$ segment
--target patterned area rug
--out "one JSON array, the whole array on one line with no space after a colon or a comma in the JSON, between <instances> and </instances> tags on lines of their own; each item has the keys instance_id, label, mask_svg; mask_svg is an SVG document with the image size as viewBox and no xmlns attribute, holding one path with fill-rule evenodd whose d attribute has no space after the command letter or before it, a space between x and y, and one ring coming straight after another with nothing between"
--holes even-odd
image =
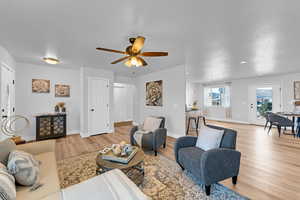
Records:
<instances>
[{"instance_id":1,"label":"patterned area rug","mask_svg":"<svg viewBox=\"0 0 300 200\"><path fill-rule=\"evenodd\" d=\"M140 189L147 195L151 197L155 200L190 200L194 199L217 200L225 200L248 199L219 184L214 184L211 189L211 194L208 198L205 194L204 186L192 178L191 174L182 171L175 162L161 155L155 156L146 154L144 163L145 175L142 184L139 185ZM96 176L96 166L95 159L97 155L97 152L95 152L64 160L58 162L58 169L61 188L65 188L72 185L79 183L92 177ZM134 175L128 175L134 182L138 182Z\"/></svg>"}]
</instances>

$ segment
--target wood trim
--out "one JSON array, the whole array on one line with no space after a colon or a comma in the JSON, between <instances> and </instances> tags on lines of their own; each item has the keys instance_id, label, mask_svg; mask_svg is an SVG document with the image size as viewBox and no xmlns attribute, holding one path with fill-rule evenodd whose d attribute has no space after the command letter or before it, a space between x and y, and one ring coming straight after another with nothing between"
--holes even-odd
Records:
<instances>
[{"instance_id":1,"label":"wood trim","mask_svg":"<svg viewBox=\"0 0 300 200\"><path fill-rule=\"evenodd\" d=\"M114 123L114 127L128 126L133 125L133 121L123 121L121 122L116 122Z\"/></svg>"}]
</instances>

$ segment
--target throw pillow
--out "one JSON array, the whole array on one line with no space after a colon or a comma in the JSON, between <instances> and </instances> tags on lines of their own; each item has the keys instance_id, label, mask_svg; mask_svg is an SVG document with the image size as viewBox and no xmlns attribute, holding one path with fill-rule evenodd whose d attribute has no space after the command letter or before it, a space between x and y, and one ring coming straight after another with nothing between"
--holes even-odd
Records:
<instances>
[{"instance_id":1,"label":"throw pillow","mask_svg":"<svg viewBox=\"0 0 300 200\"><path fill-rule=\"evenodd\" d=\"M10 152L16 149L16 145L11 139L7 139L5 140L0 142L0 162L6 166L7 164L8 159L9 155Z\"/></svg>"},{"instance_id":2,"label":"throw pillow","mask_svg":"<svg viewBox=\"0 0 300 200\"><path fill-rule=\"evenodd\" d=\"M39 175L40 171L39 167L40 163L30 154L22 151L15 150L10 153L7 167L9 171L15 178L17 183L24 186L35 186L35 184L38 184L39 180Z\"/></svg>"},{"instance_id":3,"label":"throw pillow","mask_svg":"<svg viewBox=\"0 0 300 200\"><path fill-rule=\"evenodd\" d=\"M207 127L202 127L199 132L199 135L197 139L196 147L200 148L206 151L212 149L221 147L220 146L220 145L224 132L224 130L219 130Z\"/></svg>"},{"instance_id":4,"label":"throw pillow","mask_svg":"<svg viewBox=\"0 0 300 200\"><path fill-rule=\"evenodd\" d=\"M16 193L15 180L13 176L8 172L6 167L4 165L0 163L0 199L3 200L15 200L16 198Z\"/></svg>"},{"instance_id":5,"label":"throw pillow","mask_svg":"<svg viewBox=\"0 0 300 200\"><path fill-rule=\"evenodd\" d=\"M162 119L153 117L147 117L144 122L143 126L143 130L146 131L153 131L159 128L161 123Z\"/></svg>"}]
</instances>

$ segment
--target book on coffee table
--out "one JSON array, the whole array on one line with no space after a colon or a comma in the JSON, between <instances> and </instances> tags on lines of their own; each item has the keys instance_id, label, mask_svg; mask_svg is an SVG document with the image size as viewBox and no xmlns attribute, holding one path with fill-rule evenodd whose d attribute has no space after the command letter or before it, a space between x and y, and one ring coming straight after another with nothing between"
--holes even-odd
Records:
<instances>
[{"instance_id":1,"label":"book on coffee table","mask_svg":"<svg viewBox=\"0 0 300 200\"><path fill-rule=\"evenodd\" d=\"M133 152L132 150L131 154L124 156L115 156L112 151L113 150L111 150L106 153L101 155L102 159L105 160L116 162L122 163L125 164L129 163L130 161L134 156L137 152L138 151L138 147L133 146Z\"/></svg>"}]
</instances>

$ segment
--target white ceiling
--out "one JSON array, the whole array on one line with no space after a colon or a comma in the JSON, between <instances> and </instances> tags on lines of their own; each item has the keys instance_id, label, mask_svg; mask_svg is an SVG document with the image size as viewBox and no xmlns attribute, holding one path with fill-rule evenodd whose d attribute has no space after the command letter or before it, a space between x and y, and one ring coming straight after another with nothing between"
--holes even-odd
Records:
<instances>
[{"instance_id":1,"label":"white ceiling","mask_svg":"<svg viewBox=\"0 0 300 200\"><path fill-rule=\"evenodd\" d=\"M140 0L111 0L107 1L93 0L38 0L0 0L0 42L14 57L17 61L37 64L42 63L41 58L47 55L55 55L63 62L57 67L78 67L85 66L112 70L121 75L143 74L180 64L185 64L188 78L195 81L207 82L300 71L300 0L195 0L191 1L177 0L146 1ZM142 35L146 37L145 51L168 51L170 56L158 58L145 58L150 65L146 68L138 68L130 69L121 64L111 65L110 62L122 56L117 54L95 51L96 46L123 50L128 44L128 37ZM239 63L247 60L246 64Z\"/></svg>"}]
</instances>

